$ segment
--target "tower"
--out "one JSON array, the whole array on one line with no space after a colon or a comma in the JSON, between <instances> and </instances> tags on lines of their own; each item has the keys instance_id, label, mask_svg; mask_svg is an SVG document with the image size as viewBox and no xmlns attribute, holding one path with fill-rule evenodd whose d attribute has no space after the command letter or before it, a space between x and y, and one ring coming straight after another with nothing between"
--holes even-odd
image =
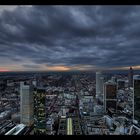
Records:
<instances>
[{"instance_id":1,"label":"tower","mask_svg":"<svg viewBox=\"0 0 140 140\"><path fill-rule=\"evenodd\" d=\"M133 71L132 67L130 67L128 75L129 85L129 87L132 87L133 85Z\"/></svg>"},{"instance_id":2,"label":"tower","mask_svg":"<svg viewBox=\"0 0 140 140\"><path fill-rule=\"evenodd\" d=\"M31 86L30 85L26 85L24 82L20 82L20 122L28 126L31 126L33 123L33 90Z\"/></svg>"},{"instance_id":3,"label":"tower","mask_svg":"<svg viewBox=\"0 0 140 140\"><path fill-rule=\"evenodd\" d=\"M107 109L112 108L116 111L117 105L117 84L111 81L112 82L108 81L110 82L106 82L104 85L104 104L105 112L107 112Z\"/></svg>"},{"instance_id":4,"label":"tower","mask_svg":"<svg viewBox=\"0 0 140 140\"><path fill-rule=\"evenodd\" d=\"M103 101L103 87L104 79L101 72L96 72L96 99L100 99L98 100Z\"/></svg>"},{"instance_id":5,"label":"tower","mask_svg":"<svg viewBox=\"0 0 140 140\"><path fill-rule=\"evenodd\" d=\"M46 93L45 89L41 88L37 88L34 92L33 96L34 94L34 133L38 135L42 134L46 134Z\"/></svg>"},{"instance_id":6,"label":"tower","mask_svg":"<svg viewBox=\"0 0 140 140\"><path fill-rule=\"evenodd\" d=\"M133 78L133 85L134 89L133 87L134 92L133 93L133 121L134 119L137 120L139 123L140 121L140 75L134 75Z\"/></svg>"}]
</instances>

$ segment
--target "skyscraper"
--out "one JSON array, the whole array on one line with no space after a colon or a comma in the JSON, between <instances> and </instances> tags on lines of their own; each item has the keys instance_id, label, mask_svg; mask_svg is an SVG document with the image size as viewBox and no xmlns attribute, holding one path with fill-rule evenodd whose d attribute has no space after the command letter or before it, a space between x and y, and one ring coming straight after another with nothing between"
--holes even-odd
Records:
<instances>
[{"instance_id":1,"label":"skyscraper","mask_svg":"<svg viewBox=\"0 0 140 140\"><path fill-rule=\"evenodd\" d=\"M103 81L104 79L101 72L96 72L96 98L103 101L103 84L104 82Z\"/></svg>"},{"instance_id":2,"label":"skyscraper","mask_svg":"<svg viewBox=\"0 0 140 140\"><path fill-rule=\"evenodd\" d=\"M132 67L130 67L128 75L129 85L129 87L132 87L133 85L133 71Z\"/></svg>"},{"instance_id":3,"label":"skyscraper","mask_svg":"<svg viewBox=\"0 0 140 140\"><path fill-rule=\"evenodd\" d=\"M117 83L118 90L123 89L125 89L125 80L121 79L119 79L118 78Z\"/></svg>"},{"instance_id":4,"label":"skyscraper","mask_svg":"<svg viewBox=\"0 0 140 140\"><path fill-rule=\"evenodd\" d=\"M45 89L41 88L37 88L34 92L34 133L38 135L42 134L46 134L46 96L45 92L46 93Z\"/></svg>"},{"instance_id":5,"label":"skyscraper","mask_svg":"<svg viewBox=\"0 0 140 140\"><path fill-rule=\"evenodd\" d=\"M117 77L113 76L111 78L112 83L113 82L117 82Z\"/></svg>"},{"instance_id":6,"label":"skyscraper","mask_svg":"<svg viewBox=\"0 0 140 140\"><path fill-rule=\"evenodd\" d=\"M28 126L31 126L33 123L33 90L31 86L30 85L26 85L24 82L20 82L20 115L21 113L20 118L20 122Z\"/></svg>"},{"instance_id":7,"label":"skyscraper","mask_svg":"<svg viewBox=\"0 0 140 140\"><path fill-rule=\"evenodd\" d=\"M133 119L137 120L140 124L140 75L134 75L133 78L134 92L133 96L134 94L134 98L132 99L134 99L133 108L134 112L133 113Z\"/></svg>"},{"instance_id":8,"label":"skyscraper","mask_svg":"<svg viewBox=\"0 0 140 140\"><path fill-rule=\"evenodd\" d=\"M104 85L104 104L105 112L107 112L107 109L112 108L116 111L117 105L117 84L111 81L112 82L106 82Z\"/></svg>"}]
</instances>

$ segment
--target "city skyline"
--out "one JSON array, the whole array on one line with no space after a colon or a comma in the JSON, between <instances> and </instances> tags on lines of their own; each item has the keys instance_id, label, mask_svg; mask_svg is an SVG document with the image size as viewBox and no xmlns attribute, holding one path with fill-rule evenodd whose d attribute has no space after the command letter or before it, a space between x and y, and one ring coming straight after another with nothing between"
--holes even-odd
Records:
<instances>
[{"instance_id":1,"label":"city skyline","mask_svg":"<svg viewBox=\"0 0 140 140\"><path fill-rule=\"evenodd\" d=\"M131 66L135 69L140 69L139 57L140 53L139 40L140 30L139 26L140 22L140 6L59 6L18 6L0 6L0 72L9 71L62 71L85 70L127 70Z\"/></svg>"}]
</instances>

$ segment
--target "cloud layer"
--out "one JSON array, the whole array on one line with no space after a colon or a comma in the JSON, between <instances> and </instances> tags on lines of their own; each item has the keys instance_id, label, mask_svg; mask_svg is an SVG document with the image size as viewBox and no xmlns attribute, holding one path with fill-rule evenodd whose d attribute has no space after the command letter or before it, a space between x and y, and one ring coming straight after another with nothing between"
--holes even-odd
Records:
<instances>
[{"instance_id":1,"label":"cloud layer","mask_svg":"<svg viewBox=\"0 0 140 140\"><path fill-rule=\"evenodd\" d=\"M120 67L136 66L140 66L140 6L16 6L12 7L12 6L7 7L0 6L0 64L0 68L6 68L12 70L57 70L57 69L61 70L96 69Z\"/></svg>"}]
</instances>

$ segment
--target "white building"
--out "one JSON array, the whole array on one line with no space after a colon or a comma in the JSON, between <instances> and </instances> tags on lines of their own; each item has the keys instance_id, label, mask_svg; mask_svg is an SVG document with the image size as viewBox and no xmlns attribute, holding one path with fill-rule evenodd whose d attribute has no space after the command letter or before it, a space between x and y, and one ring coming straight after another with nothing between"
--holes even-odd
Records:
<instances>
[{"instance_id":1,"label":"white building","mask_svg":"<svg viewBox=\"0 0 140 140\"><path fill-rule=\"evenodd\" d=\"M104 78L102 77L102 73L100 72L96 72L96 98L101 100L102 102L103 100L103 90Z\"/></svg>"},{"instance_id":2,"label":"white building","mask_svg":"<svg viewBox=\"0 0 140 140\"><path fill-rule=\"evenodd\" d=\"M27 85L24 84L24 82L20 82L20 122L28 126L32 125L33 123L33 92L31 86Z\"/></svg>"}]
</instances>

